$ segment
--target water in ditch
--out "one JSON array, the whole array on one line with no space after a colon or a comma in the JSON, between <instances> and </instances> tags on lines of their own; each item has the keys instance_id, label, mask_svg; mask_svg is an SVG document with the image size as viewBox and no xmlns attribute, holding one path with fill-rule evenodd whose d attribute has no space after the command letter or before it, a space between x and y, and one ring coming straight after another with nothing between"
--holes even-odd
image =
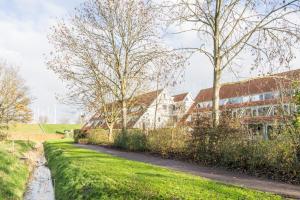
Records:
<instances>
[{"instance_id":1,"label":"water in ditch","mask_svg":"<svg viewBox=\"0 0 300 200\"><path fill-rule=\"evenodd\" d=\"M28 185L27 191L24 196L24 200L55 200L54 190L51 178L51 174L49 168L44 164L46 164L46 160L44 156L42 155L41 155L36 162L36 167L33 172L32 177Z\"/></svg>"}]
</instances>

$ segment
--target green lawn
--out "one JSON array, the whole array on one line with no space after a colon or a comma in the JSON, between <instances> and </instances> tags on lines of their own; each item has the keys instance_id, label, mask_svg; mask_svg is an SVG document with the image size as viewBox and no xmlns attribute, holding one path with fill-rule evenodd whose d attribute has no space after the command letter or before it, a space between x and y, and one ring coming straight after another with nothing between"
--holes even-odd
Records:
<instances>
[{"instance_id":1,"label":"green lawn","mask_svg":"<svg viewBox=\"0 0 300 200\"><path fill-rule=\"evenodd\" d=\"M66 130L70 130L79 129L81 128L81 125L77 124L42 124L42 126L43 130L47 133L63 133L65 129Z\"/></svg>"},{"instance_id":2,"label":"green lawn","mask_svg":"<svg viewBox=\"0 0 300 200\"><path fill-rule=\"evenodd\" d=\"M33 147L33 143L24 142L20 141L16 141L14 145L10 142L0 142L0 200L14 200L23 199L23 194L26 188L26 183L29 176L29 172L28 167L24 162L19 159L22 155L24 153L32 149Z\"/></svg>"},{"instance_id":3,"label":"green lawn","mask_svg":"<svg viewBox=\"0 0 300 200\"><path fill-rule=\"evenodd\" d=\"M222 184L202 178L152 165L120 158L90 150L79 148L72 145L72 141L64 140L59 141L45 142L45 150L49 166L52 172L53 177L55 180L55 192L57 200L64 199L132 199L194 199L196 200L205 199L281 199L281 197L261 192Z\"/></svg>"}]
</instances>

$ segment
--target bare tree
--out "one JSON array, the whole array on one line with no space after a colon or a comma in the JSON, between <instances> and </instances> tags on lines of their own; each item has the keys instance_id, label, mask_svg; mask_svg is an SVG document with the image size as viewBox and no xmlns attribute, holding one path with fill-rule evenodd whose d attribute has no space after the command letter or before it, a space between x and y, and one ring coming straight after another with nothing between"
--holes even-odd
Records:
<instances>
[{"instance_id":1,"label":"bare tree","mask_svg":"<svg viewBox=\"0 0 300 200\"><path fill-rule=\"evenodd\" d=\"M163 64L164 62L160 63L159 61L155 63L156 66L152 72L152 75L151 80L153 81L156 92L156 98L154 104L155 102L154 121L153 128L156 129L157 127L157 118L158 108L164 98L158 98L161 90L170 89L180 84L183 79L183 75L185 59L180 59L176 62L183 62L180 64L178 63L180 67L175 70L170 66L164 66Z\"/></svg>"},{"instance_id":2,"label":"bare tree","mask_svg":"<svg viewBox=\"0 0 300 200\"><path fill-rule=\"evenodd\" d=\"M202 44L196 47L189 47L185 48L192 51L201 53L208 57L214 69L213 94L213 125L217 126L219 122L219 93L221 85L220 81L223 70L238 64L241 58L253 59L253 66L267 67L265 66L287 66L294 57L293 52L295 45L299 43L299 18L300 0L195 0L179 0L174 1L164 2L169 11L167 12L170 22L187 28L182 29L175 33L181 33L193 31L197 33Z\"/></svg>"},{"instance_id":3,"label":"bare tree","mask_svg":"<svg viewBox=\"0 0 300 200\"><path fill-rule=\"evenodd\" d=\"M53 32L50 37L50 42L54 45L55 51L48 63L50 68L68 83L69 87L75 91L73 96L81 96L83 91L85 96L89 89L95 94L102 94L102 91L95 91L100 86L106 88L105 92L109 91L108 94L113 95L116 100L120 102L122 114L121 116L123 129L127 128L127 117L128 103L136 94L140 94L149 83L149 70L156 66L152 64L158 59L164 60L164 65L172 66L174 70L179 65L176 61L183 58L181 55L172 51L164 45L160 37L160 24L157 20L158 10L152 6L152 1L134 0L87 0L67 22L61 21L53 28ZM99 83L95 89L92 83Z\"/></svg>"},{"instance_id":4,"label":"bare tree","mask_svg":"<svg viewBox=\"0 0 300 200\"><path fill-rule=\"evenodd\" d=\"M121 112L121 107L120 102L116 100L115 95L111 93L109 89L100 86L97 91L97 93L93 99L94 100L92 104L94 109L95 108L98 110L94 110L96 119L101 120L95 125L97 126L99 125L104 126L104 125L109 129L108 136L109 141L113 142L113 131L115 124L119 121Z\"/></svg>"},{"instance_id":5,"label":"bare tree","mask_svg":"<svg viewBox=\"0 0 300 200\"><path fill-rule=\"evenodd\" d=\"M29 107L31 100L28 93L28 89L25 85L24 80L20 76L17 69L8 65L7 63L3 62L0 65L0 123L0 128L7 125L12 122L18 122L25 123L31 121L32 113Z\"/></svg>"}]
</instances>

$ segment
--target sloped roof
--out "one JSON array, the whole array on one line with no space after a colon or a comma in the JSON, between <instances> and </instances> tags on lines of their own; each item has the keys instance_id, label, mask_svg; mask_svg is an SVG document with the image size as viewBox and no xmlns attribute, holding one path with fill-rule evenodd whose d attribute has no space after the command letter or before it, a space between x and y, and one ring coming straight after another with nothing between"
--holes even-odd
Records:
<instances>
[{"instance_id":1,"label":"sloped roof","mask_svg":"<svg viewBox=\"0 0 300 200\"><path fill-rule=\"evenodd\" d=\"M183 101L188 94L189 93L181 93L183 94L178 94L173 96L173 98L174 102L178 102Z\"/></svg>"},{"instance_id":2,"label":"sloped roof","mask_svg":"<svg viewBox=\"0 0 300 200\"><path fill-rule=\"evenodd\" d=\"M153 91L139 95L133 98L132 99L127 112L128 117L132 119L127 122L127 126L128 128L132 128L143 114L145 113L150 106L161 93L164 90L156 90L158 91ZM115 128L121 128L122 125L121 122L115 125ZM100 114L99 113L98 118L96 114L91 120L95 120L99 119ZM116 104L120 104L120 102L113 102ZM138 108L134 110L132 108L138 107ZM98 126L100 125L95 125Z\"/></svg>"},{"instance_id":3,"label":"sloped roof","mask_svg":"<svg viewBox=\"0 0 300 200\"><path fill-rule=\"evenodd\" d=\"M132 128L136 123L143 115L147 110L150 106L161 93L164 90L156 90L158 91L154 91L146 93L139 95L133 99L133 103L132 107L138 106L142 106L139 111L135 112L128 111L128 115L135 116L132 120L129 120L127 126L129 127L127 128Z\"/></svg>"},{"instance_id":4,"label":"sloped roof","mask_svg":"<svg viewBox=\"0 0 300 200\"><path fill-rule=\"evenodd\" d=\"M237 82L224 84L221 86L220 93L220 99L224 99L229 98L249 95L275 91L281 88L286 88L291 86L292 80L300 80L300 69L296 70L285 72L276 74L268 76L260 77L255 78ZM204 89L200 91L195 100L196 102L200 102L211 101L213 96L213 88L207 88L209 89Z\"/></svg>"}]
</instances>

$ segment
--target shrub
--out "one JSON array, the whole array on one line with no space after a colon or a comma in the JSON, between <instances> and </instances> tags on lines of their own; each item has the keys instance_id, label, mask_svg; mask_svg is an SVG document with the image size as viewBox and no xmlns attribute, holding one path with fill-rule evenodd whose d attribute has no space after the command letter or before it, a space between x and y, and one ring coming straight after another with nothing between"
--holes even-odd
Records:
<instances>
[{"instance_id":1,"label":"shrub","mask_svg":"<svg viewBox=\"0 0 300 200\"><path fill-rule=\"evenodd\" d=\"M88 143L90 144L101 145L109 145L112 143L109 140L108 130L102 129L91 129L93 130L89 130L87 134Z\"/></svg>"},{"instance_id":2,"label":"shrub","mask_svg":"<svg viewBox=\"0 0 300 200\"><path fill-rule=\"evenodd\" d=\"M163 156L164 157L182 157L185 153L187 149L187 145L189 140L190 140L191 136L187 130L188 129L182 128L164 128L162 129L152 130L148 132L147 139L147 149L151 152L159 154Z\"/></svg>"},{"instance_id":3,"label":"shrub","mask_svg":"<svg viewBox=\"0 0 300 200\"><path fill-rule=\"evenodd\" d=\"M133 130L127 130L126 132L122 131L118 132L114 140L114 146L119 147L117 148L125 149L131 151L146 151L146 136L144 132L140 130L136 129L131 129Z\"/></svg>"},{"instance_id":4,"label":"shrub","mask_svg":"<svg viewBox=\"0 0 300 200\"><path fill-rule=\"evenodd\" d=\"M86 138L87 134L85 130L77 129L75 129L74 132L74 140L77 144L78 142L78 140L81 139Z\"/></svg>"},{"instance_id":5,"label":"shrub","mask_svg":"<svg viewBox=\"0 0 300 200\"><path fill-rule=\"evenodd\" d=\"M214 128L210 127L209 119L202 118L198 120L192 133L193 138L190 145L190 154L194 160L202 163L221 166L233 169L237 169L252 174L266 176L270 178L293 183L300 183L300 173L299 140L294 138L299 138L299 134L294 132L286 131L279 133L271 140L264 140L260 137L254 138L250 136L246 129L245 129L234 120L223 119L218 127Z\"/></svg>"}]
</instances>

